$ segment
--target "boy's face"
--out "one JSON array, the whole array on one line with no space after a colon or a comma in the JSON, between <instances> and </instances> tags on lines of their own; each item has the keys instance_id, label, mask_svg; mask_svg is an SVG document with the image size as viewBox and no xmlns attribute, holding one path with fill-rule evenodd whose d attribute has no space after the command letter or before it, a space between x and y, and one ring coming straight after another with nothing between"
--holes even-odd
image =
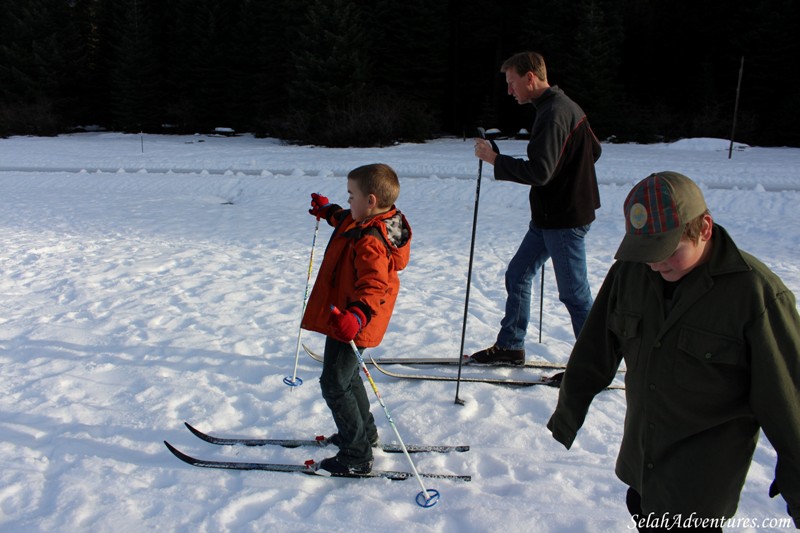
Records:
<instances>
[{"instance_id":1,"label":"boy's face","mask_svg":"<svg viewBox=\"0 0 800 533\"><path fill-rule=\"evenodd\" d=\"M710 245L712 222L710 216L706 215L707 219L704 222L704 226L697 243L685 237L682 238L678 246L671 256L664 260L656 263L646 263L652 270L659 273L665 281L672 282L678 281L690 272L696 267L706 261L710 252Z\"/></svg>"},{"instance_id":2,"label":"boy's face","mask_svg":"<svg viewBox=\"0 0 800 533\"><path fill-rule=\"evenodd\" d=\"M376 200L374 195L364 195L354 180L348 179L347 183L348 197L348 202L354 220L358 222L363 220L371 214L376 204Z\"/></svg>"},{"instance_id":3,"label":"boy's face","mask_svg":"<svg viewBox=\"0 0 800 533\"><path fill-rule=\"evenodd\" d=\"M698 263L702 251L700 243L696 244L690 240L682 238L675 252L669 257L663 261L656 263L646 263L654 271L658 272L665 281L673 282L679 280L691 271Z\"/></svg>"}]
</instances>

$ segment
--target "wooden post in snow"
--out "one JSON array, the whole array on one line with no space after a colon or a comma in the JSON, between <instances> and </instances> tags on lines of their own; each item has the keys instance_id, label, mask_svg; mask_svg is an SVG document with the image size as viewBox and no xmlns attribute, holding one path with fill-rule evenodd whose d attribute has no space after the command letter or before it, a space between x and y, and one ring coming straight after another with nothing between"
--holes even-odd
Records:
<instances>
[{"instance_id":1,"label":"wooden post in snow","mask_svg":"<svg viewBox=\"0 0 800 533\"><path fill-rule=\"evenodd\" d=\"M732 152L734 140L734 136L736 127L738 111L739 100L742 77L743 72L744 56L742 56L741 60L738 80L736 94L734 114L732 127L730 139L729 154L729 159L733 158L732 157Z\"/></svg>"}]
</instances>

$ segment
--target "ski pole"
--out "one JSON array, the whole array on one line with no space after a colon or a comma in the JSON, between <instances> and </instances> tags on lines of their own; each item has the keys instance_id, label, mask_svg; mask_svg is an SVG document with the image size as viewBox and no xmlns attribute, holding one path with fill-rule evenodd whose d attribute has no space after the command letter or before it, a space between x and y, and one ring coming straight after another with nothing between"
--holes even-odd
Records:
<instances>
[{"instance_id":1,"label":"ski pole","mask_svg":"<svg viewBox=\"0 0 800 533\"><path fill-rule=\"evenodd\" d=\"M466 327L467 323L471 281L476 233L480 192L482 173L482 165L483 161L479 159L478 171L476 188L470 251L468 268L466 292L461 337L461 345L458 360L458 370L455 403L459 405L464 405L464 401L459 398L459 394L461 379ZM479 136L485 140L485 130L482 128L478 128Z\"/></svg>"},{"instance_id":2,"label":"ski pole","mask_svg":"<svg viewBox=\"0 0 800 533\"><path fill-rule=\"evenodd\" d=\"M544 283L545 263L542 264L540 276L541 278L540 296L540 300L539 332L539 343L543 342L542 341L542 321L543 311L544 289Z\"/></svg>"},{"instance_id":3,"label":"ski pole","mask_svg":"<svg viewBox=\"0 0 800 533\"><path fill-rule=\"evenodd\" d=\"M398 440L402 450L409 463L410 467L422 490L416 497L416 501L419 506L428 508L437 504L440 496L439 492L434 489L427 489L424 484L408 451L386 405L383 400L379 391L368 369L362 356L354 342L351 340L350 345L357 357L363 371L367 377L370 384Z\"/></svg>"},{"instance_id":4,"label":"ski pole","mask_svg":"<svg viewBox=\"0 0 800 533\"><path fill-rule=\"evenodd\" d=\"M361 368L366 376L385 414L387 419L395 434L400 444L401 448L409 463L410 467L422 490L416 497L416 502L419 506L427 508L434 506L438 502L440 495L438 491L434 489L426 489L410 455L403 441L387 407L368 369L361 353L352 339L349 343L360 364ZM342 313L336 307L332 307L332 312L336 314Z\"/></svg>"},{"instance_id":5,"label":"ski pole","mask_svg":"<svg viewBox=\"0 0 800 533\"><path fill-rule=\"evenodd\" d=\"M299 359L299 353L301 344L302 328L302 319L304 315L309 293L310 281L312 272L314 253L320 222L319 216L317 217L310 255L305 292L303 302L301 313L301 317L297 340L295 359L293 375L291 377L287 376L283 380L285 384L291 387L299 386L303 384L303 380L297 376L297 371Z\"/></svg>"}]
</instances>

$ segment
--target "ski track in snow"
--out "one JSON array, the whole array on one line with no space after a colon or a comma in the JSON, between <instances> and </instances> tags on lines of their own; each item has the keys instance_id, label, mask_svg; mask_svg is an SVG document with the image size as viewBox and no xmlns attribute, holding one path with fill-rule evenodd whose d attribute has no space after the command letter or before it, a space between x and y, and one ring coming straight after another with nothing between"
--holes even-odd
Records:
<instances>
[{"instance_id":1,"label":"ski track in snow","mask_svg":"<svg viewBox=\"0 0 800 533\"><path fill-rule=\"evenodd\" d=\"M371 372L406 443L471 444L469 453L415 455L419 471L471 474L472 483L425 482L443 494L438 506L424 510L415 504L417 481L341 480L272 473L228 472L192 468L176 460L161 443L165 439L197 457L294 463L330 456L335 450L216 447L200 442L183 427L183 420L220 435L309 438L335 430L316 381L321 366L301 352L297 371L306 384L288 389L281 380L292 372L314 223L307 213L310 192L320 192L345 205L345 174L358 165L380 161L392 165L402 177L400 206L414 229L411 264L401 275L401 293L389 331L376 356L456 356L459 349L477 169L470 141L448 139L383 148L338 150L284 145L272 139L150 136L103 133L44 138L0 138L0 295L0 528L4 531L283 531L296 526L306 531L539 532L625 531L631 525L624 503L625 488L612 473L626 411L623 392L598 395L571 451L564 450L544 428L558 395L551 387L514 388L461 383L462 406L454 406L455 383L403 382ZM715 220L726 227L740 246L766 262L796 295L800 292L800 214L800 148L741 148L728 161L726 141L690 140L670 145L606 145L598 167L603 205L587 239L590 284L597 292L624 230L620 207L631 185L655 170L677 170L700 182ZM493 180L490 165L484 165L465 351L491 345L502 315L504 270L528 223L527 188ZM527 345L528 356L565 362L572 344L571 328L549 264L545 274L543 343L538 344L538 278ZM762 436L742 497L737 517L784 518L785 504L767 496L776 454ZM408 470L404 455L376 452L376 468ZM375 397L372 408L384 442L397 441ZM464 368L465 375L490 373L511 378L532 370ZM323 223L316 243L315 272L330 232ZM524 156L525 142L499 141L502 152ZM323 337L305 332L302 340L321 351Z\"/></svg>"}]
</instances>

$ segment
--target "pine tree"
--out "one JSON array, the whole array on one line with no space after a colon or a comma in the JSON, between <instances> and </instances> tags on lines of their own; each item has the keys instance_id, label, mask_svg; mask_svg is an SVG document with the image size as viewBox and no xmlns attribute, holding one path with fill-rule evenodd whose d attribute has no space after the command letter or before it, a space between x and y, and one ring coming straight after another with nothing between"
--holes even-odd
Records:
<instances>
[{"instance_id":1,"label":"pine tree","mask_svg":"<svg viewBox=\"0 0 800 533\"><path fill-rule=\"evenodd\" d=\"M234 23L233 47L231 55L231 87L237 96L231 102L231 111L238 128L254 131L258 135L266 135L272 120L285 111L288 103L287 86L289 82L290 64L290 47L285 44L292 41L299 17L295 0L273 0L269 2L249 0L243 3Z\"/></svg>"},{"instance_id":2,"label":"pine tree","mask_svg":"<svg viewBox=\"0 0 800 533\"><path fill-rule=\"evenodd\" d=\"M96 103L96 92L94 84L93 53L93 28L92 19L95 0L74 0L70 2L61 2L51 5L52 26L58 41L60 50L57 69L52 75L57 84L54 102L54 109L61 121L67 128L96 123L94 111Z\"/></svg>"},{"instance_id":3,"label":"pine tree","mask_svg":"<svg viewBox=\"0 0 800 533\"><path fill-rule=\"evenodd\" d=\"M800 42L797 37L800 30L800 4L791 0L764 0L748 4L737 10L739 23L731 35L730 51L726 71L720 74L719 91L729 96L727 112L732 113L734 89L741 55L745 57L744 74L742 82L740 110L751 123L749 128L740 120L738 129L742 141L772 145L789 144L800 147L800 95L791 81L796 74L796 59L800 53ZM754 114L759 119L753 120Z\"/></svg>"},{"instance_id":4,"label":"pine tree","mask_svg":"<svg viewBox=\"0 0 800 533\"><path fill-rule=\"evenodd\" d=\"M58 121L53 110L57 92L61 52L48 4L40 0L19 0L9 4L0 15L0 76L0 134L6 134L6 130L18 132L53 135L58 131Z\"/></svg>"},{"instance_id":5,"label":"pine tree","mask_svg":"<svg viewBox=\"0 0 800 533\"><path fill-rule=\"evenodd\" d=\"M409 0L402 2L390 0L380 0L376 3L371 19L368 49L372 57L371 82L379 87L381 91L388 91L396 96L439 110L441 106L445 87L447 71L449 28L447 3L424 0Z\"/></svg>"},{"instance_id":6,"label":"pine tree","mask_svg":"<svg viewBox=\"0 0 800 533\"><path fill-rule=\"evenodd\" d=\"M578 8L574 36L574 43L565 55L567 63L570 67L563 83L570 95L584 110L588 115L595 132L603 137L613 134L620 125L616 122L620 114L616 111L618 103L624 99L623 88L618 78L620 53L623 35L623 30L617 0L582 0L576 4Z\"/></svg>"},{"instance_id":7,"label":"pine tree","mask_svg":"<svg viewBox=\"0 0 800 533\"><path fill-rule=\"evenodd\" d=\"M111 33L111 64L109 72L111 113L115 126L125 131L158 130L161 124L157 85L158 81L158 56L152 33L154 13L150 9L156 7L149 0L113 0L107 6L111 10L113 29Z\"/></svg>"},{"instance_id":8,"label":"pine tree","mask_svg":"<svg viewBox=\"0 0 800 533\"><path fill-rule=\"evenodd\" d=\"M297 44L291 51L294 74L288 85L293 105L298 109L303 109L312 114L318 113L327 108L345 105L355 96L362 94L366 84L368 72L367 57L365 51L368 47L360 10L357 4L351 0L313 0L307 6L304 22L298 29L295 39Z\"/></svg>"}]
</instances>

